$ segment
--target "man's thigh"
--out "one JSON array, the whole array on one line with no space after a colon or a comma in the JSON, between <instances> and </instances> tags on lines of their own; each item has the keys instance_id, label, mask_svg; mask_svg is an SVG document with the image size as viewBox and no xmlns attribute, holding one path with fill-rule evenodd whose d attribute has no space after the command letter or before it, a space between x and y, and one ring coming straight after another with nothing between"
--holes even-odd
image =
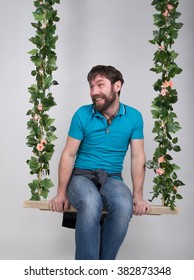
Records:
<instances>
[{"instance_id":1,"label":"man's thigh","mask_svg":"<svg viewBox=\"0 0 194 280\"><path fill-rule=\"evenodd\" d=\"M86 177L82 175L76 175L78 176L73 176L69 183L67 191L67 195L69 200L71 204L75 206L78 203L82 201L91 201L101 199L99 191L95 184L89 179Z\"/></svg>"},{"instance_id":2,"label":"man's thigh","mask_svg":"<svg viewBox=\"0 0 194 280\"><path fill-rule=\"evenodd\" d=\"M100 194L102 195L105 206L111 205L109 204L113 202L115 203L118 202L129 204L132 205L133 201L131 192L129 188L123 181L109 176L106 182L102 188L101 187Z\"/></svg>"}]
</instances>

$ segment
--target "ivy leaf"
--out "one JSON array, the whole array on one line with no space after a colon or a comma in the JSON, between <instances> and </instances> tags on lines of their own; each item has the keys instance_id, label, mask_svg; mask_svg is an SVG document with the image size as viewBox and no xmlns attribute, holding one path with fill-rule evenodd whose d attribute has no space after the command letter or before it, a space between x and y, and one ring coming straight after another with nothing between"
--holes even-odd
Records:
<instances>
[{"instance_id":1,"label":"ivy leaf","mask_svg":"<svg viewBox=\"0 0 194 280\"><path fill-rule=\"evenodd\" d=\"M177 145L173 147L173 150L176 152L182 151L181 150L180 146Z\"/></svg>"},{"instance_id":2,"label":"ivy leaf","mask_svg":"<svg viewBox=\"0 0 194 280\"><path fill-rule=\"evenodd\" d=\"M173 144L176 144L178 141L178 137L175 137L172 141Z\"/></svg>"},{"instance_id":3,"label":"ivy leaf","mask_svg":"<svg viewBox=\"0 0 194 280\"><path fill-rule=\"evenodd\" d=\"M180 180L176 180L175 182L174 180L174 185L178 187L181 186L186 185Z\"/></svg>"},{"instance_id":4,"label":"ivy leaf","mask_svg":"<svg viewBox=\"0 0 194 280\"><path fill-rule=\"evenodd\" d=\"M40 167L40 163L39 165L38 159L32 156L31 156L30 160L27 160L27 164L28 164L33 174L36 173L38 174Z\"/></svg>"},{"instance_id":5,"label":"ivy leaf","mask_svg":"<svg viewBox=\"0 0 194 280\"><path fill-rule=\"evenodd\" d=\"M167 154L165 156L166 161L167 160L172 160L173 159L171 155Z\"/></svg>"},{"instance_id":6,"label":"ivy leaf","mask_svg":"<svg viewBox=\"0 0 194 280\"><path fill-rule=\"evenodd\" d=\"M155 14L153 15L154 19L154 24L158 27L163 27L165 24L165 17L163 15L157 14Z\"/></svg>"},{"instance_id":7,"label":"ivy leaf","mask_svg":"<svg viewBox=\"0 0 194 280\"><path fill-rule=\"evenodd\" d=\"M179 199L183 199L183 198L180 194L176 194L176 198Z\"/></svg>"},{"instance_id":8,"label":"ivy leaf","mask_svg":"<svg viewBox=\"0 0 194 280\"><path fill-rule=\"evenodd\" d=\"M177 165L175 164L172 164L173 169L175 170L179 170L181 168Z\"/></svg>"},{"instance_id":9,"label":"ivy leaf","mask_svg":"<svg viewBox=\"0 0 194 280\"><path fill-rule=\"evenodd\" d=\"M39 8L34 12L32 13L34 17L35 20L38 21L43 21L45 19L45 15L43 9Z\"/></svg>"},{"instance_id":10,"label":"ivy leaf","mask_svg":"<svg viewBox=\"0 0 194 280\"><path fill-rule=\"evenodd\" d=\"M146 167L150 169L153 168L154 164L153 161L149 160L148 160L145 165L146 165Z\"/></svg>"},{"instance_id":11,"label":"ivy leaf","mask_svg":"<svg viewBox=\"0 0 194 280\"><path fill-rule=\"evenodd\" d=\"M153 118L158 119L160 114L159 113L157 110L151 110L151 111Z\"/></svg>"},{"instance_id":12,"label":"ivy leaf","mask_svg":"<svg viewBox=\"0 0 194 280\"><path fill-rule=\"evenodd\" d=\"M168 132L175 133L181 129L181 128L178 122L170 122L167 124L167 128Z\"/></svg>"},{"instance_id":13,"label":"ivy leaf","mask_svg":"<svg viewBox=\"0 0 194 280\"><path fill-rule=\"evenodd\" d=\"M179 23L181 22L177 23L174 24L174 28L179 29L181 29L183 25L183 23Z\"/></svg>"},{"instance_id":14,"label":"ivy leaf","mask_svg":"<svg viewBox=\"0 0 194 280\"><path fill-rule=\"evenodd\" d=\"M32 49L32 50L28 52L30 54L34 56L34 55L38 54L38 49Z\"/></svg>"},{"instance_id":15,"label":"ivy leaf","mask_svg":"<svg viewBox=\"0 0 194 280\"><path fill-rule=\"evenodd\" d=\"M59 85L59 83L55 80L53 80L53 85Z\"/></svg>"}]
</instances>

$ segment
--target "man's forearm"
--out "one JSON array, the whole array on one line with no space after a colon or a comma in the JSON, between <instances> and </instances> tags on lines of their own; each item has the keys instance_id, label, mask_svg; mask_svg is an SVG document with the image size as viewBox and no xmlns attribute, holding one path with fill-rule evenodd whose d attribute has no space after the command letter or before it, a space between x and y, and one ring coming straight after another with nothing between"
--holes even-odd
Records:
<instances>
[{"instance_id":1,"label":"man's forearm","mask_svg":"<svg viewBox=\"0 0 194 280\"><path fill-rule=\"evenodd\" d=\"M74 163L74 157L71 157L63 153L61 157L60 164L59 162L58 179L58 187L57 194L60 195L66 195L66 192L69 181L71 177L72 172Z\"/></svg>"},{"instance_id":2,"label":"man's forearm","mask_svg":"<svg viewBox=\"0 0 194 280\"><path fill-rule=\"evenodd\" d=\"M133 186L133 197L139 199L143 199L143 187L145 175L145 156L143 155L140 157L139 157L132 159L131 166L131 174Z\"/></svg>"}]
</instances>

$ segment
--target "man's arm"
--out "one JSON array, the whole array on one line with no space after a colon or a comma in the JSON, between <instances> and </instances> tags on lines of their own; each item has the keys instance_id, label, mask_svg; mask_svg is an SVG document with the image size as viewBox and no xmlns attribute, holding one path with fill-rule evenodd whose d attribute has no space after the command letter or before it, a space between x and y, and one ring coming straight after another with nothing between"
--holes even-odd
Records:
<instances>
[{"instance_id":1,"label":"man's arm","mask_svg":"<svg viewBox=\"0 0 194 280\"><path fill-rule=\"evenodd\" d=\"M81 141L68 136L66 144L61 156L60 163L59 161L58 176L58 185L57 194L50 202L50 206L53 211L62 212L68 209L69 205L69 202L66 195L67 188L73 169L75 157Z\"/></svg>"},{"instance_id":2,"label":"man's arm","mask_svg":"<svg viewBox=\"0 0 194 280\"><path fill-rule=\"evenodd\" d=\"M138 140L132 140L131 143L131 174L133 186L133 194L134 214L137 215L141 215L147 213L149 210L149 205L143 198L143 188L145 173L145 163L146 159L144 149L144 141L145 140L142 139Z\"/></svg>"}]
</instances>

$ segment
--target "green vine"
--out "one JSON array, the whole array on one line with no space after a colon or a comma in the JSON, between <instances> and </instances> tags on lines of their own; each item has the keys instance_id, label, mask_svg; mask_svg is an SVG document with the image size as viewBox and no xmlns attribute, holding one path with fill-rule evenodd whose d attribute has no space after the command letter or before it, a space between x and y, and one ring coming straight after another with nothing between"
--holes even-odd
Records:
<instances>
[{"instance_id":1,"label":"green vine","mask_svg":"<svg viewBox=\"0 0 194 280\"><path fill-rule=\"evenodd\" d=\"M58 36L55 36L56 27L55 22L59 22L59 17L57 17L57 11L53 9L53 5L60 2L60 0L38 0L34 2L35 10L33 14L35 21L32 25L36 31L35 36L29 39L35 46L29 53L31 56L31 61L35 64L35 69L32 70L31 75L36 78L36 83L31 85L28 89L30 96L30 101L33 105L31 109L27 113L30 118L27 124L27 127L30 131L27 137L27 145L32 148L33 155L27 162L30 169L30 174L36 174L38 177L28 184L31 191L31 200L41 200L41 198L47 198L50 189L53 185L52 181L45 176L50 175L49 162L51 160L54 150L54 146L52 142L57 139L54 133L56 129L53 125L55 120L49 117L47 113L52 107L56 105L50 89L52 85L58 85L57 81L53 80L52 72L57 70L56 62L57 58L55 51Z\"/></svg>"},{"instance_id":2,"label":"green vine","mask_svg":"<svg viewBox=\"0 0 194 280\"><path fill-rule=\"evenodd\" d=\"M172 79L178 74L182 73L182 69L175 63L178 53L172 50L172 46L177 38L179 30L184 24L176 21L182 14L176 10L180 2L176 0L154 0L151 5L153 5L158 13L153 15L154 20L154 24L158 29L153 32L153 39L148 42L157 45L157 50L154 55L154 67L150 69L152 71L161 76L154 84L153 87L158 94L152 102L152 116L155 120L154 127L152 132L156 134L154 140L157 144L152 160L149 160L146 164L147 167L153 169L156 175L153 180L154 183L151 201L161 195L162 197L163 205L168 206L173 210L177 199L182 199L182 196L178 192L178 187L185 185L182 181L178 179L177 173L179 166L172 162L173 158L170 154L171 151L178 152L182 150L178 144L178 138L173 135L181 129L181 128L177 120L175 120L177 116L174 111L173 106L178 100L178 96L177 91L174 87L174 83Z\"/></svg>"}]
</instances>

